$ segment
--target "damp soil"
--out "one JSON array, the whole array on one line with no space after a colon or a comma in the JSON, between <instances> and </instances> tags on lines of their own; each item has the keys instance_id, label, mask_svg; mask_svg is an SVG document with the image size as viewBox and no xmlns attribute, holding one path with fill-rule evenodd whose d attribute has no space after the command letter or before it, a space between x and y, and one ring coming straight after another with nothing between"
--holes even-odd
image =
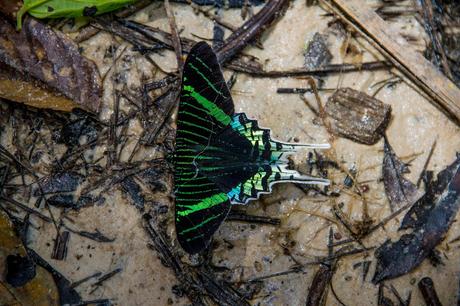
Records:
<instances>
[{"instance_id":1,"label":"damp soil","mask_svg":"<svg viewBox=\"0 0 460 306\"><path fill-rule=\"evenodd\" d=\"M280 218L280 225L250 224L238 221L226 221L215 236L217 243L211 262L224 270L222 277L232 283L239 283L288 270L297 265L305 265L299 272L264 279L260 290L249 302L253 305L304 305L313 279L319 266L307 264L327 255L329 228L333 229L335 242L350 237L348 230L334 217L333 208L337 204L353 224L363 220L362 200L351 192L342 191L337 198L309 193L293 184L275 185L272 193L250 203L244 209L250 214ZM150 240L143 226L142 214L120 187L104 193L104 202L68 212L65 222L69 227L90 232L97 230L115 241L100 243L78 235L71 235L65 260L51 259L55 235L55 226L35 218L29 233L29 246L73 283L97 272L107 273L121 267L120 272L96 287L93 280L82 284L75 288L85 301L109 297L114 305L188 305L189 299L175 289L178 282L171 269L163 265L156 252L148 247ZM453 161L460 148L460 129L407 82L400 82L392 86L386 86L376 94L376 98L391 106L392 118L385 133L396 153L405 162L410 161L410 172L404 176L414 183L419 178L434 140L437 144L427 167L437 173ZM312 143L327 143L330 138L320 119L298 95L277 94L278 87L307 87L307 80L291 78L259 78L237 73L236 81L231 90L237 112L244 112L251 118L257 119L261 127L271 127L273 137L279 140ZM258 39L264 48L248 47L243 51L259 58L267 70L285 70L302 67L307 44L317 32L327 36L326 42L332 56L331 63L341 63L356 60L356 55L345 54L341 48L348 36L320 6L306 6L304 1L296 0L291 3L284 16ZM147 80L157 80L165 76L161 70L171 72L176 69L176 56L171 50L151 55L152 61L148 61L125 41L108 33L100 33L79 44L84 56L94 60L103 78L103 104L99 119L107 122L114 112L115 91L138 88ZM376 262L373 251L388 239L396 239L403 213L362 240L362 244L371 250L341 258L335 262L331 282L333 290L327 292L326 305L377 305L379 287L371 282ZM374 145L359 144L345 138L334 138L335 160L344 169L358 169L356 180L368 184L368 190L365 195L369 217L377 223L392 213L382 183L383 138ZM433 267L427 259L415 270L403 276L385 282L385 286L393 285L404 299L411 293L411 306L425 303L416 283L425 276L431 277L443 305L456 305L460 267L459 244L447 243L460 235L460 225L455 221L451 226L444 241L436 248L441 252L444 264ZM377 88L374 84L395 77L391 71L364 71L352 73L330 75L322 79L322 89L348 87L373 95ZM181 37L210 39L213 35L213 22L195 12L186 4L171 4ZM416 39L410 44L422 53L427 38L423 28L413 15L388 20L396 31ZM135 21L169 31L169 24L162 3L153 3L131 17ZM164 229L168 235L174 237L173 202L167 193L149 192L147 209L165 208L170 217ZM140 121L130 120L128 132L130 137L120 155L120 161L127 161L142 132ZM380 56L364 39L351 40L362 62L381 60ZM236 26L243 22L240 9L227 9L219 12L224 20ZM154 159L164 155L154 148L142 147L133 160ZM11 148L14 140L11 125L5 125L1 140L3 147ZM293 160L300 172L306 170L308 151L297 153ZM340 186L346 176L339 171L331 171L328 177ZM94 161L103 156L108 147L98 146L89 153ZM320 96L324 104L332 92L321 89ZM363 278L363 262L370 262L369 272ZM315 106L315 96L307 93L303 97ZM128 114L131 105L125 101L119 107ZM63 154L63 145L52 145L56 154ZM46 168L50 160L42 159L40 167ZM29 206L33 208L36 198L31 196ZM52 207L53 212L57 217L62 210ZM224 70L226 80L231 76L231 71ZM113 50L113 56L107 58L108 50ZM252 8L256 13L261 6ZM378 3L367 1L371 6ZM73 38L77 33L68 33Z\"/></svg>"}]
</instances>

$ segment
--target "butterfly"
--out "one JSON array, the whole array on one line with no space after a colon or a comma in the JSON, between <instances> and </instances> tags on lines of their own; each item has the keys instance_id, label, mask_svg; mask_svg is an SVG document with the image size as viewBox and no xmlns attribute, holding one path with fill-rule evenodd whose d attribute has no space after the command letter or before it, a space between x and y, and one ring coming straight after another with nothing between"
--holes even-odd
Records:
<instances>
[{"instance_id":1,"label":"butterfly","mask_svg":"<svg viewBox=\"0 0 460 306\"><path fill-rule=\"evenodd\" d=\"M329 144L290 144L271 139L269 129L260 128L256 120L251 120L243 113L235 113L233 102L216 56L211 47L206 42L199 42L193 46L184 64L177 120L176 147L173 158L175 193L175 224L178 241L184 250L191 254L197 253L207 247L213 235L225 219L233 204L246 204L251 200L258 199L261 194L270 193L272 184L283 182L290 182L327 185L329 180L301 175L297 171L287 169L288 162L287 155L302 147L328 149Z\"/></svg>"}]
</instances>

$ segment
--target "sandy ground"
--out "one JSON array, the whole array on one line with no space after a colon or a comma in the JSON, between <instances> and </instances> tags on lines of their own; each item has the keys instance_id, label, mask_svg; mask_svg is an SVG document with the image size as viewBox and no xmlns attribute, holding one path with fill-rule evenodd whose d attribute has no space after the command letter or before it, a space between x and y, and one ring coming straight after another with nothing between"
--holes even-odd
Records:
<instances>
[{"instance_id":1,"label":"sandy ground","mask_svg":"<svg viewBox=\"0 0 460 306\"><path fill-rule=\"evenodd\" d=\"M147 247L149 240L141 224L141 214L116 190L108 195L103 205L85 208L69 215L76 223L68 225L82 230L93 231L96 227L107 236L117 238L113 243L97 243L76 235L71 236L67 260L56 261L49 258L53 247L54 230L51 225L34 220L41 230L31 232L30 245L71 281L77 281L97 271L108 272L120 266L123 270L92 293L91 281L76 288L84 299L112 298L116 305L185 305L189 300L173 295L172 288L177 282L171 271L160 263L156 253ZM236 246L230 250L222 246L214 252L213 263L234 270L227 277L234 282L289 269L295 262L306 263L327 254L327 237L330 226L344 237L348 234L343 226L338 224L331 211L333 204L343 202L344 210L351 220L361 221L362 204L359 199L346 194L334 199L310 197L294 185L275 186L272 194L250 203L247 212L281 218L282 222L279 227L264 225L252 226L238 222L226 222L215 236L217 240L225 239ZM405 82L380 91L376 97L392 106L392 119L387 131L388 139L399 157L415 156L408 179L416 181L422 169L433 141L438 141L428 168L438 172L454 160L456 151L460 151L460 129L410 86ZM328 134L298 95L282 95L275 93L278 87L306 87L306 81L290 78L260 79L240 74L232 91L236 110L258 120L261 126L271 128L273 137L283 141L291 141L296 137L300 142L323 143L328 141ZM325 11L318 7L306 7L305 1L298 0L293 2L284 17L260 38L265 49L247 48L245 52L257 56L269 71L302 67L304 46L316 32L327 34L333 64L353 60L341 56L340 47L346 38L328 25L332 18L323 16ZM101 33L82 44L84 55L94 60L105 77L104 109L100 116L102 120L108 120L113 110L113 78L115 74L122 74L129 89L139 87L142 79L160 78L161 74L125 42L106 33ZM460 235L459 224L455 221L439 248L447 257L444 266L433 267L427 260L413 272L386 283L393 284L404 298L412 291L411 305L423 305L422 298L416 284L422 276L433 277L443 305L455 305L457 300L459 262L458 246L445 243ZM383 188L380 165L383 157L383 141L369 147L340 138L335 141L336 158L346 169L355 165L359 170L358 181L369 181L370 190L366 195L370 215L377 223L391 212ZM372 252L350 256L338 261L332 283L336 294L345 305L377 305L377 287L370 282L375 268L375 259ZM251 303L255 305L304 305L308 291L317 266L310 266L302 273L290 274L265 280L263 289ZM373 84L394 76L388 72L378 71L338 75L325 78L324 88L350 87L371 94L375 91ZM172 5L182 37L212 37L212 22L194 13L192 9L184 5ZM162 5L156 2L135 15L134 20L169 31L169 25ZM424 46L425 32L412 15L391 22L391 26L400 33L410 34L418 39L411 46L420 50ZM378 230L363 241L367 247L378 246L388 238L394 238L400 219L396 218L383 229ZM363 61L377 60L376 53L364 40L352 40L362 54ZM175 70L174 53L151 56L165 71ZM130 122L130 133L134 136L122 156L122 160L128 157L141 130L139 122ZM222 11L224 19L236 25L242 22L239 10ZM118 46L116 56L120 58L109 71L113 59L104 58L105 51L112 44ZM363 282L362 270L353 266L365 260L372 260L369 274ZM291 243L291 257L284 254L280 243ZM340 305L329 290L326 305ZM305 154L299 154L294 158L300 169L305 162ZM324 103L331 92L321 91L321 97ZM333 180L340 183L344 176L338 174ZM157 155L151 150L144 150L152 158ZM172 205L164 196L161 203ZM95 155L102 154L104 148L99 148ZM172 220L168 233L173 235ZM122 109L128 110L129 104L122 104ZM313 96L307 95L307 99L314 103ZM1 141L8 146L7 137Z\"/></svg>"}]
</instances>

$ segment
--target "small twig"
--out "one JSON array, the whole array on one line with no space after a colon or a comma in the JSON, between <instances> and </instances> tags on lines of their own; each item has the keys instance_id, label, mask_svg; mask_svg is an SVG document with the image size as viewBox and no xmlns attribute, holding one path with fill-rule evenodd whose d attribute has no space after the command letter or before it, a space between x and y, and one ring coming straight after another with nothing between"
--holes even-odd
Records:
<instances>
[{"instance_id":1,"label":"small twig","mask_svg":"<svg viewBox=\"0 0 460 306\"><path fill-rule=\"evenodd\" d=\"M376 70L386 70L391 68L390 62L386 61L374 61L372 62L368 62L357 65L355 64L331 64L320 67L313 69L301 68L282 71L265 71L261 69L253 69L252 67L236 66L232 65L231 63L227 65L227 67L237 72L245 73L253 76L275 78L282 77L305 76L323 76L334 73L342 73L363 71Z\"/></svg>"},{"instance_id":2,"label":"small twig","mask_svg":"<svg viewBox=\"0 0 460 306\"><path fill-rule=\"evenodd\" d=\"M104 282L111 278L115 275L122 271L122 268L118 268L114 270L105 274L99 278L97 282L95 282L92 286L95 288L89 293L92 293Z\"/></svg>"},{"instance_id":3,"label":"small twig","mask_svg":"<svg viewBox=\"0 0 460 306\"><path fill-rule=\"evenodd\" d=\"M97 242L106 243L112 242L115 241L115 238L109 238L104 235L97 229L93 232L81 231L74 230L70 228L66 225L64 224L63 226L71 232L73 233L92 240Z\"/></svg>"},{"instance_id":4,"label":"small twig","mask_svg":"<svg viewBox=\"0 0 460 306\"><path fill-rule=\"evenodd\" d=\"M423 168L422 166L422 170L416 184L417 188L419 188L424 174L431 159L433 153L436 146L436 138L433 142L433 143L426 159Z\"/></svg>"},{"instance_id":5,"label":"small twig","mask_svg":"<svg viewBox=\"0 0 460 306\"><path fill-rule=\"evenodd\" d=\"M38 211L35 210L30 208L27 206L13 199L2 196L0 196L0 200L7 202L13 205L18 207L26 212L37 216L41 219L47 222L52 222L52 219L49 217L44 215Z\"/></svg>"},{"instance_id":6,"label":"small twig","mask_svg":"<svg viewBox=\"0 0 460 306\"><path fill-rule=\"evenodd\" d=\"M103 274L101 272L97 272L80 280L72 283L70 286L72 288L74 288L84 283L93 278L98 277Z\"/></svg>"},{"instance_id":7,"label":"small twig","mask_svg":"<svg viewBox=\"0 0 460 306\"><path fill-rule=\"evenodd\" d=\"M281 219L262 216L249 215L243 212L231 211L228 216L226 220L229 221L240 221L252 223L266 224L273 225L280 225L281 221Z\"/></svg>"},{"instance_id":8,"label":"small twig","mask_svg":"<svg viewBox=\"0 0 460 306\"><path fill-rule=\"evenodd\" d=\"M245 47L271 23L278 17L279 17L289 2L288 0L270 0L259 12L232 33L225 41L221 48L217 49L217 58L221 64L226 63Z\"/></svg>"},{"instance_id":9,"label":"small twig","mask_svg":"<svg viewBox=\"0 0 460 306\"><path fill-rule=\"evenodd\" d=\"M171 7L170 8L169 0L164 0L164 2L166 13L169 23L172 34L172 41L174 49L176 55L178 70L181 71L183 66L182 52L181 41L177 28L175 20L174 14Z\"/></svg>"}]
</instances>

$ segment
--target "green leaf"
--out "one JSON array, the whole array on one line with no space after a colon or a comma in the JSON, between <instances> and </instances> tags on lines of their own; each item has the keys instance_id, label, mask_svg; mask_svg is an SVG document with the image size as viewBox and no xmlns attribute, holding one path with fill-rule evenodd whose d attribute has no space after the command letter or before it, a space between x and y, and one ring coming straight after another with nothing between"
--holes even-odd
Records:
<instances>
[{"instance_id":1,"label":"green leaf","mask_svg":"<svg viewBox=\"0 0 460 306\"><path fill-rule=\"evenodd\" d=\"M33 16L40 19L47 18L59 18L63 17L70 18L74 17L91 16L99 15L105 13L118 9L126 5L136 2L138 0L24 0L24 4L17 14L17 27L20 31L22 24L22 17L26 12Z\"/></svg>"}]
</instances>

